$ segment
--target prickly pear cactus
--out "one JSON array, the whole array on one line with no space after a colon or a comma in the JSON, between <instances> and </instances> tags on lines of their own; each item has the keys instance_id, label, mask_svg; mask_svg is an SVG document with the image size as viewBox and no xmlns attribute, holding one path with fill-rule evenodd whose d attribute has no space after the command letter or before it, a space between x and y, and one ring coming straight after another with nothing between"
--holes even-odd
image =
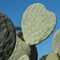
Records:
<instances>
[{"instance_id":1,"label":"prickly pear cactus","mask_svg":"<svg viewBox=\"0 0 60 60\"><path fill-rule=\"evenodd\" d=\"M58 55L53 52L52 52L47 56L46 60L60 60L58 56L56 56Z\"/></svg>"},{"instance_id":2,"label":"prickly pear cactus","mask_svg":"<svg viewBox=\"0 0 60 60\"><path fill-rule=\"evenodd\" d=\"M18 32L18 34L17 34L20 39L24 41L25 41L23 37L23 33L22 32Z\"/></svg>"},{"instance_id":3,"label":"prickly pear cactus","mask_svg":"<svg viewBox=\"0 0 60 60\"><path fill-rule=\"evenodd\" d=\"M7 16L1 13L0 14L0 60L7 60L9 58L13 51L15 46L16 40L16 36L15 29L12 22L11 21Z\"/></svg>"},{"instance_id":4,"label":"prickly pear cactus","mask_svg":"<svg viewBox=\"0 0 60 60\"><path fill-rule=\"evenodd\" d=\"M60 56L60 28L55 34L53 38L52 46L55 53L58 53Z\"/></svg>"},{"instance_id":5,"label":"prickly pear cactus","mask_svg":"<svg viewBox=\"0 0 60 60\"><path fill-rule=\"evenodd\" d=\"M30 5L26 10L23 15L22 20L22 28L23 36L25 41L28 45L32 45L37 44L44 40L44 39L48 37L53 30L56 24L56 17L54 13L47 10L44 5L39 3L35 3L35 4Z\"/></svg>"},{"instance_id":6,"label":"prickly pear cactus","mask_svg":"<svg viewBox=\"0 0 60 60\"><path fill-rule=\"evenodd\" d=\"M20 57L19 58L18 60L30 60L28 55L23 55Z\"/></svg>"},{"instance_id":7,"label":"prickly pear cactus","mask_svg":"<svg viewBox=\"0 0 60 60\"><path fill-rule=\"evenodd\" d=\"M37 49L35 45L31 45L30 48L31 48L31 52L29 58L30 56L30 60L37 60L38 58L38 54ZM22 32L18 32L18 34L17 34L19 38L23 40L24 42L23 33Z\"/></svg>"},{"instance_id":8,"label":"prickly pear cactus","mask_svg":"<svg viewBox=\"0 0 60 60\"><path fill-rule=\"evenodd\" d=\"M7 60L19 60L17 59L23 55L25 55L25 54L29 56L30 54L31 49L30 46L29 46L16 35L16 45L13 53L9 59Z\"/></svg>"}]
</instances>

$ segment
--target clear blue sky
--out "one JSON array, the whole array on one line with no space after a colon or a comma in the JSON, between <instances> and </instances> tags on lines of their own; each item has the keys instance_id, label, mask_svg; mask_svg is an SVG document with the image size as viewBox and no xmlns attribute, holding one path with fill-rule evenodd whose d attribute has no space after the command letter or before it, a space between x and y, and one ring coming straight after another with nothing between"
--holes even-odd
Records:
<instances>
[{"instance_id":1,"label":"clear blue sky","mask_svg":"<svg viewBox=\"0 0 60 60\"><path fill-rule=\"evenodd\" d=\"M56 30L60 28L60 0L0 0L0 12L1 12L5 13L9 18L10 16L10 18L14 24L16 26L20 26L21 25L22 17L23 14L25 10L29 5L33 3L38 3L36 2L44 4L48 10L49 10L55 13L57 17L57 24L55 29L53 33L44 41L40 44L36 46L38 51L38 57L42 57L40 56L47 54L52 51L52 40L53 36L56 31Z\"/></svg>"}]
</instances>

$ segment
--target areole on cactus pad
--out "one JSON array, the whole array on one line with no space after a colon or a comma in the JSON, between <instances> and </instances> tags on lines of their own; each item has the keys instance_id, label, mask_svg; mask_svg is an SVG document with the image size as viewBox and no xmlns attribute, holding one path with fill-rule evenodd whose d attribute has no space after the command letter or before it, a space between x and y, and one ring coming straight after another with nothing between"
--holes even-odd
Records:
<instances>
[{"instance_id":1,"label":"areole on cactus pad","mask_svg":"<svg viewBox=\"0 0 60 60\"><path fill-rule=\"evenodd\" d=\"M34 3L36 4L31 4L26 10L23 15L22 20L22 30L24 39L27 44L30 45L38 44L39 43L48 37L53 30L56 24L56 17L54 13L50 11L47 10L44 5L39 3Z\"/></svg>"}]
</instances>

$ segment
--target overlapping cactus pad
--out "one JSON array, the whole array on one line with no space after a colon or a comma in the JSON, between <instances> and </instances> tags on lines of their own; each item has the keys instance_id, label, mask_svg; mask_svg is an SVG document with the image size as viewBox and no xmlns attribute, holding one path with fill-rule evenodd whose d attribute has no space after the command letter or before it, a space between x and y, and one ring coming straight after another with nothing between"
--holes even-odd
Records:
<instances>
[{"instance_id":1,"label":"overlapping cactus pad","mask_svg":"<svg viewBox=\"0 0 60 60\"><path fill-rule=\"evenodd\" d=\"M13 51L15 46L16 40L16 34L15 29L13 24L9 18L10 17L8 17L2 13L0 13L0 60L7 60L9 58Z\"/></svg>"},{"instance_id":2,"label":"overlapping cactus pad","mask_svg":"<svg viewBox=\"0 0 60 60\"><path fill-rule=\"evenodd\" d=\"M54 36L53 39L52 45L53 49L55 52L56 54L57 52L60 56L60 29L58 30L57 31Z\"/></svg>"},{"instance_id":3,"label":"overlapping cactus pad","mask_svg":"<svg viewBox=\"0 0 60 60\"><path fill-rule=\"evenodd\" d=\"M56 24L56 17L54 13L50 11L47 10L44 5L39 3L35 3L35 4L30 5L26 10L23 15L22 20L22 30L24 39L27 44L30 45L38 44L39 43L48 37L53 30Z\"/></svg>"},{"instance_id":4,"label":"overlapping cactus pad","mask_svg":"<svg viewBox=\"0 0 60 60\"><path fill-rule=\"evenodd\" d=\"M37 60L38 58L38 54L37 49L35 45L29 45L31 49L31 52L29 58L30 56L30 60ZM20 39L24 41L23 35L22 32L18 32L18 34L17 34Z\"/></svg>"},{"instance_id":5,"label":"overlapping cactus pad","mask_svg":"<svg viewBox=\"0 0 60 60\"><path fill-rule=\"evenodd\" d=\"M47 56L46 60L60 60L58 56L56 56L58 55L53 52L52 52Z\"/></svg>"},{"instance_id":6,"label":"overlapping cactus pad","mask_svg":"<svg viewBox=\"0 0 60 60\"><path fill-rule=\"evenodd\" d=\"M8 60L18 60L18 58L19 58L23 55L28 55L29 57L31 49L30 46L29 46L16 35L16 45L13 53Z\"/></svg>"},{"instance_id":7,"label":"overlapping cactus pad","mask_svg":"<svg viewBox=\"0 0 60 60\"><path fill-rule=\"evenodd\" d=\"M28 55L23 55L17 60L30 60Z\"/></svg>"}]
</instances>

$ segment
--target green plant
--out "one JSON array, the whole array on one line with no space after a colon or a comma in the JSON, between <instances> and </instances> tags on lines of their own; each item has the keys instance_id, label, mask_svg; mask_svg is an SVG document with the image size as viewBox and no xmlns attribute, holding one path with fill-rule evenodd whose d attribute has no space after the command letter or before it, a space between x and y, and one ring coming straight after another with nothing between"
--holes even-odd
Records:
<instances>
[{"instance_id":1,"label":"green plant","mask_svg":"<svg viewBox=\"0 0 60 60\"><path fill-rule=\"evenodd\" d=\"M29 46L16 35L16 45L13 53L9 59L7 60L18 60L20 56L21 57L22 55L26 55L30 56L30 50L31 52L30 46Z\"/></svg>"},{"instance_id":2,"label":"green plant","mask_svg":"<svg viewBox=\"0 0 60 60\"><path fill-rule=\"evenodd\" d=\"M35 3L35 4L30 5L26 10L23 15L22 20L22 25L19 27L14 27L14 26L10 19L5 15L1 13L0 14L0 60L36 60L38 59L38 55L37 50L35 46L36 45L40 43L46 39L53 31L56 25L56 15L52 12L47 10L45 6L43 4L39 3ZM52 52L47 55L41 57L40 60L60 60L60 30L58 30L54 36L52 45L53 49L53 52ZM16 31L18 30L20 30L17 34Z\"/></svg>"},{"instance_id":3,"label":"green plant","mask_svg":"<svg viewBox=\"0 0 60 60\"><path fill-rule=\"evenodd\" d=\"M13 52L15 46L16 40L16 34L14 26L11 20L5 15L1 13L0 14L0 60L6 60L10 57Z\"/></svg>"},{"instance_id":4,"label":"green plant","mask_svg":"<svg viewBox=\"0 0 60 60\"><path fill-rule=\"evenodd\" d=\"M55 34L53 38L52 46L55 53L58 53L60 56L60 28Z\"/></svg>"}]
</instances>

